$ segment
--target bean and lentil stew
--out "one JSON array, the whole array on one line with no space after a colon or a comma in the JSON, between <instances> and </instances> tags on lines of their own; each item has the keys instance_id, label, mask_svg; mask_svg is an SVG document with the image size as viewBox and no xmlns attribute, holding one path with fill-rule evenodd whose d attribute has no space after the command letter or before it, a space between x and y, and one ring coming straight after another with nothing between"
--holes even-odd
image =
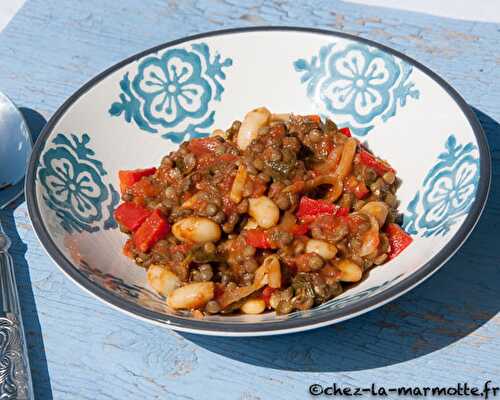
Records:
<instances>
[{"instance_id":1,"label":"bean and lentil stew","mask_svg":"<svg viewBox=\"0 0 500 400\"><path fill-rule=\"evenodd\" d=\"M167 305L174 309L192 310L197 315L241 312L253 315L272 309L280 314L309 309L337 296L351 284L360 281L368 269L394 258L413 240L398 224L396 191L399 183L394 169L386 162L376 157L345 128L339 128L330 120L323 121L316 115L271 114L265 107L249 111L242 122L236 120L226 131L216 130L209 138L197 138L181 144L178 150L164 157L159 167L119 172L123 203L115 210L115 217L122 231L129 236L123 253L147 270L147 279L154 290L167 297Z\"/></svg>"}]
</instances>

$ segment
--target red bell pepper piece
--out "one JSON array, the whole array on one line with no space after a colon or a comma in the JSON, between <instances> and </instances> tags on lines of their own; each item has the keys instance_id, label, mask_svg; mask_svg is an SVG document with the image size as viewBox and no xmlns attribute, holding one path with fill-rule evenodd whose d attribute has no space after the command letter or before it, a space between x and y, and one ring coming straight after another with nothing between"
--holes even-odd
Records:
<instances>
[{"instance_id":1,"label":"red bell pepper piece","mask_svg":"<svg viewBox=\"0 0 500 400\"><path fill-rule=\"evenodd\" d=\"M299 204L299 208L297 213L297 217L304 223L309 223L313 221L317 216L326 214L329 215L347 215L349 210L345 210L345 209L327 201L321 200L312 199L306 196L302 196Z\"/></svg>"},{"instance_id":2,"label":"red bell pepper piece","mask_svg":"<svg viewBox=\"0 0 500 400\"><path fill-rule=\"evenodd\" d=\"M247 244L255 248L264 249L268 249L272 248L272 244L270 242L266 232L260 229L252 229L246 231L245 236L245 240Z\"/></svg>"},{"instance_id":3,"label":"red bell pepper piece","mask_svg":"<svg viewBox=\"0 0 500 400\"><path fill-rule=\"evenodd\" d=\"M362 199L366 197L370 192L370 191L367 187L364 182L362 182L362 181L358 183L354 190L354 195L355 195L357 199Z\"/></svg>"},{"instance_id":4,"label":"red bell pepper piece","mask_svg":"<svg viewBox=\"0 0 500 400\"><path fill-rule=\"evenodd\" d=\"M297 224L292 228L291 233L295 236L300 236L304 235L308 232L309 228L309 225L307 224Z\"/></svg>"},{"instance_id":5,"label":"red bell pepper piece","mask_svg":"<svg viewBox=\"0 0 500 400\"><path fill-rule=\"evenodd\" d=\"M158 241L165 237L170 231L170 226L166 219L162 215L159 210L155 210L133 234L133 240L136 247L142 252L146 252Z\"/></svg>"},{"instance_id":6,"label":"red bell pepper piece","mask_svg":"<svg viewBox=\"0 0 500 400\"><path fill-rule=\"evenodd\" d=\"M352 137L352 135L349 128L347 127L343 127L345 128L340 128L339 131L341 133L347 137Z\"/></svg>"},{"instance_id":7,"label":"red bell pepper piece","mask_svg":"<svg viewBox=\"0 0 500 400\"><path fill-rule=\"evenodd\" d=\"M338 207L338 208L335 213L336 216L343 217L347 216L349 213L349 208L345 207Z\"/></svg>"},{"instance_id":8,"label":"red bell pepper piece","mask_svg":"<svg viewBox=\"0 0 500 400\"><path fill-rule=\"evenodd\" d=\"M409 246L412 241L412 237L405 232L399 225L393 223L389 223L387 227L385 233L387 234L390 245L389 259L393 259L399 254L407 247Z\"/></svg>"},{"instance_id":9,"label":"red bell pepper piece","mask_svg":"<svg viewBox=\"0 0 500 400\"><path fill-rule=\"evenodd\" d=\"M301 218L307 216L315 216L321 214L333 214L336 210L337 206L333 204L323 200L318 200L310 198L306 196L302 196L299 204L299 208L297 213L297 217Z\"/></svg>"},{"instance_id":10,"label":"red bell pepper piece","mask_svg":"<svg viewBox=\"0 0 500 400\"><path fill-rule=\"evenodd\" d=\"M270 305L269 303L272 293L277 290L268 286L267 286L263 289L262 294L262 298L266 304L267 307L271 306Z\"/></svg>"},{"instance_id":11,"label":"red bell pepper piece","mask_svg":"<svg viewBox=\"0 0 500 400\"><path fill-rule=\"evenodd\" d=\"M152 167L152 168L143 169L129 170L123 170L118 172L120 184L120 189L122 194L130 187L137 182L143 177L152 175L156 172L156 168Z\"/></svg>"},{"instance_id":12,"label":"red bell pepper piece","mask_svg":"<svg viewBox=\"0 0 500 400\"><path fill-rule=\"evenodd\" d=\"M377 174L382 175L388 172L396 172L391 166L384 162L375 158L372 154L365 150L361 150L360 155L360 159L361 163L375 170Z\"/></svg>"},{"instance_id":13,"label":"red bell pepper piece","mask_svg":"<svg viewBox=\"0 0 500 400\"><path fill-rule=\"evenodd\" d=\"M301 223L305 225L308 225L315 221L316 218L321 215L328 215L326 214L319 214L317 215L306 215L300 218Z\"/></svg>"},{"instance_id":14,"label":"red bell pepper piece","mask_svg":"<svg viewBox=\"0 0 500 400\"><path fill-rule=\"evenodd\" d=\"M200 138L192 139L187 146L187 149L196 156L200 156L208 154L213 152L220 143L216 138L212 137L206 138Z\"/></svg>"},{"instance_id":15,"label":"red bell pepper piece","mask_svg":"<svg viewBox=\"0 0 500 400\"><path fill-rule=\"evenodd\" d=\"M127 202L122 204L114 211L114 217L117 222L129 231L134 231L150 216L152 212L148 209L139 205L132 203Z\"/></svg>"},{"instance_id":16,"label":"red bell pepper piece","mask_svg":"<svg viewBox=\"0 0 500 400\"><path fill-rule=\"evenodd\" d=\"M350 176L346 181L344 185L346 191L347 191L354 194L355 195L357 199L362 199L367 196L370 192L368 188L366 186L364 182L360 181L357 180L354 176Z\"/></svg>"}]
</instances>

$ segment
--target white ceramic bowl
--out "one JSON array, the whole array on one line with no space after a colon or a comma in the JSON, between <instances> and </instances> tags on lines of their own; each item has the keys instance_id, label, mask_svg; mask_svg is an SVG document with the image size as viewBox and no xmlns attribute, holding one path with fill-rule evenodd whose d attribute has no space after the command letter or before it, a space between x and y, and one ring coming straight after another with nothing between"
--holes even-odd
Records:
<instances>
[{"instance_id":1,"label":"white ceramic bowl","mask_svg":"<svg viewBox=\"0 0 500 400\"><path fill-rule=\"evenodd\" d=\"M128 313L176 330L216 335L268 335L311 329L348 319L384 304L414 287L438 269L463 243L479 218L487 197L490 179L490 156L485 136L473 113L457 92L431 71L417 62L385 46L345 34L311 29L270 27L229 30L188 37L146 51L121 62L95 77L67 100L51 119L36 143L29 168L26 189L29 212L36 231L46 250L65 273L95 296ZM216 127L226 128L250 109L263 105L273 111L328 116L340 126L348 126L357 137L368 142L372 150L394 166L403 182L398 192L406 228L413 236L413 243L397 258L371 271L368 278L338 297L314 309L283 316L268 314L253 316L209 317L199 320L166 309L164 300L149 289L144 272L121 254L125 237L116 227L111 211L119 203L117 170L158 165L162 157L187 138L207 135Z\"/></svg>"}]
</instances>

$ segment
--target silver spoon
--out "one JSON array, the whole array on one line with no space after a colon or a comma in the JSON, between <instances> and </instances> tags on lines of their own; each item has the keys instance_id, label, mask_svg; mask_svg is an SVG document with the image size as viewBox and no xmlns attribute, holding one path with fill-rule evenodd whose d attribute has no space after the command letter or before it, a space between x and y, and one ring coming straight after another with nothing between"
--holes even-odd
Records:
<instances>
[{"instance_id":1,"label":"silver spoon","mask_svg":"<svg viewBox=\"0 0 500 400\"><path fill-rule=\"evenodd\" d=\"M0 399L30 400L34 399L28 356L14 271L13 261L8 252L10 241L4 232L0 222ZM32 148L32 143L28 128L21 113L9 99L0 92L0 209L4 208L23 193L24 177L28 161Z\"/></svg>"}]
</instances>

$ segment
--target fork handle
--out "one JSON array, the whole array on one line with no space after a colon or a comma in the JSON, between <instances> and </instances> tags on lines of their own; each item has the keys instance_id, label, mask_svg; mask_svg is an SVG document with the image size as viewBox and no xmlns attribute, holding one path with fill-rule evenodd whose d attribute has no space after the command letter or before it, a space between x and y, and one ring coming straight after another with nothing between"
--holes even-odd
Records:
<instances>
[{"instance_id":1,"label":"fork handle","mask_svg":"<svg viewBox=\"0 0 500 400\"><path fill-rule=\"evenodd\" d=\"M0 399L4 400L34 400L31 376L26 343L22 321L17 287L15 279L13 261L8 252L10 242L6 235L2 232L0 224L0 345Z\"/></svg>"}]
</instances>

